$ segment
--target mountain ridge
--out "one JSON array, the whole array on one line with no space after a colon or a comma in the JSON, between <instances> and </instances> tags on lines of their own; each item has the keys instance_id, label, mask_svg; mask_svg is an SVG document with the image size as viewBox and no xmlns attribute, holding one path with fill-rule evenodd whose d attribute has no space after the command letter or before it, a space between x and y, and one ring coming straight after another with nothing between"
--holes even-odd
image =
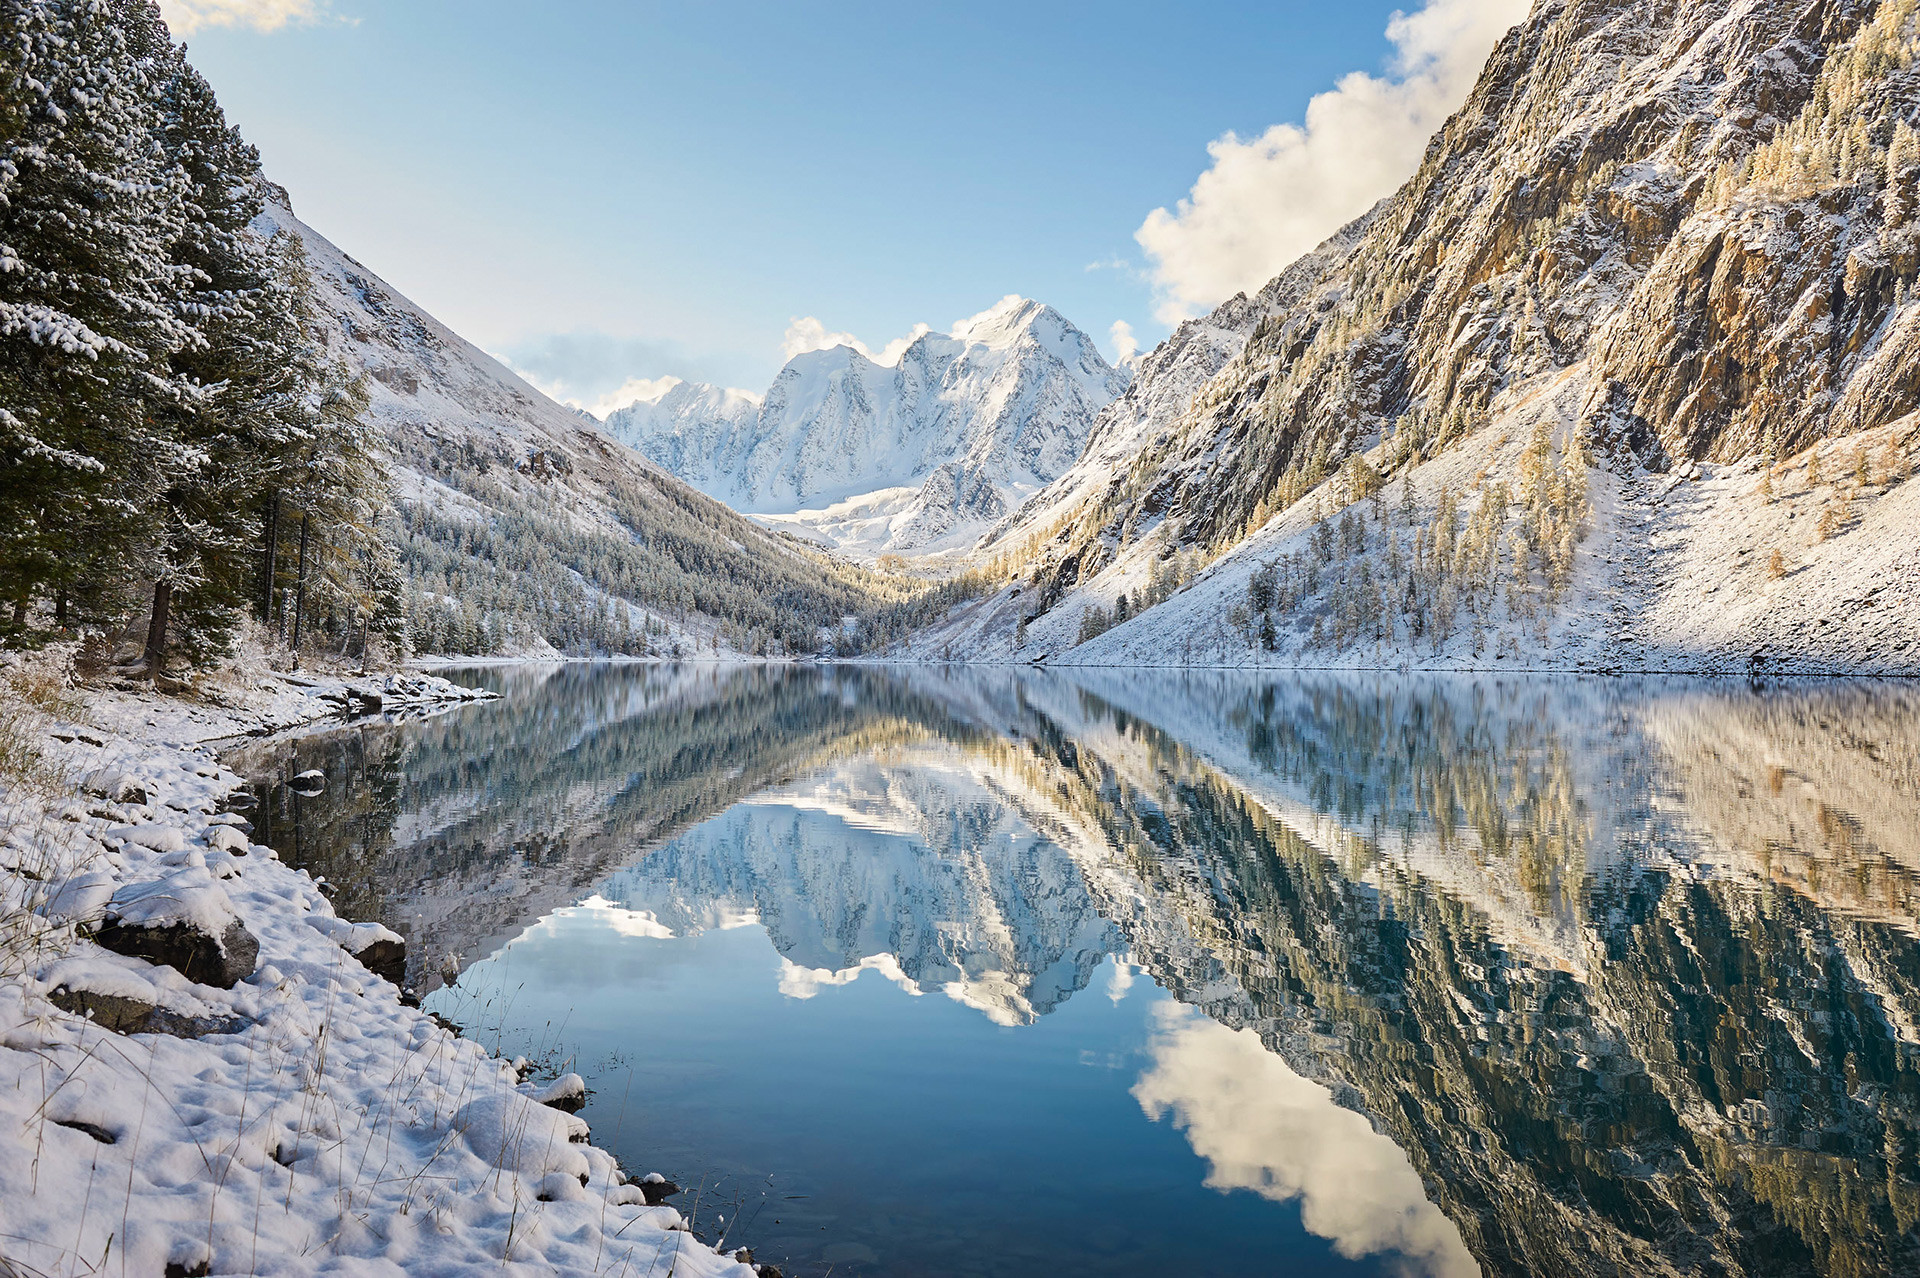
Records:
<instances>
[{"instance_id":1,"label":"mountain ridge","mask_svg":"<svg viewBox=\"0 0 1920 1278\"><path fill-rule=\"evenodd\" d=\"M1908 482L1920 436L1920 308L1914 305L1920 246L1915 5L1909 0L1795 6L1782 0L1725 0L1676 8L1646 0L1541 3L1497 45L1469 99L1435 136L1418 171L1350 243L1337 236L1308 259L1310 282L1265 317L1192 395L1170 394L1132 429L1144 446L1121 466L1089 459L976 548L981 557L1020 564L1021 579L916 639L909 650L1077 662L1624 669L1920 671L1920 503ZM1174 386L1149 360L1127 397L1141 401Z\"/></svg>"},{"instance_id":2,"label":"mountain ridge","mask_svg":"<svg viewBox=\"0 0 1920 1278\"><path fill-rule=\"evenodd\" d=\"M1126 377L1103 359L1091 340L1050 306L1011 295L946 332L920 332L889 362L843 344L790 358L763 396L685 381L608 415L607 431L671 473L736 509L845 548L870 553L948 549L959 546L1073 464L1097 412L1124 389Z\"/></svg>"},{"instance_id":3,"label":"mountain ridge","mask_svg":"<svg viewBox=\"0 0 1920 1278\"><path fill-rule=\"evenodd\" d=\"M818 651L830 631L835 645L853 641L845 617L885 628L885 611L909 593L904 587L827 559L805 544L760 527L615 442L593 419L553 401L412 302L294 215L284 191L274 187L260 230L296 233L305 246L328 351L365 375L371 420L391 448L398 524L392 531L406 570L413 643L418 651L543 656L561 652L672 656L701 652L771 655Z\"/></svg>"}]
</instances>

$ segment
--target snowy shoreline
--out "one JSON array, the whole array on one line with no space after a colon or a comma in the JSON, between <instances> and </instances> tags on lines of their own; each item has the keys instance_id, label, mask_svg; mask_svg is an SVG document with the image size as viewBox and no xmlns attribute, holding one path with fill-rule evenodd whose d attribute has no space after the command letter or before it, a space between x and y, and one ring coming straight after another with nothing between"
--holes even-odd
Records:
<instances>
[{"instance_id":1,"label":"snowy shoreline","mask_svg":"<svg viewBox=\"0 0 1920 1278\"><path fill-rule=\"evenodd\" d=\"M349 708L421 712L485 697L428 675L276 678L213 706L125 688L70 697L52 713L13 703L3 708L40 739L40 770L0 779L0 1270L123 1274L528 1273L621 1271L749 1278L756 1270L701 1243L662 1196L659 1177L631 1181L578 1118L552 1105L579 1097L577 1077L541 1088L477 1044L442 1028L369 966L391 971L401 938L379 925L340 920L316 881L248 838L242 778L213 758L213 743L313 725Z\"/></svg>"},{"instance_id":2,"label":"snowy shoreline","mask_svg":"<svg viewBox=\"0 0 1920 1278\"><path fill-rule=\"evenodd\" d=\"M1855 665L1789 658L1759 665L1735 656L1655 665L1534 665L1524 661L1392 663L1363 661L1321 664L1238 662L1071 661L1071 650L1056 657L1018 659L1011 657L944 660L938 658L900 655L780 658L734 655L680 658L495 656L416 659L409 666L422 671L474 668L514 668L553 665L692 665L796 667L831 666L914 669L967 668L1085 670L1146 670L1176 672L1244 672L1271 675L1303 674L1414 675L1520 675L1583 678L1790 679L1920 680L1920 665Z\"/></svg>"}]
</instances>

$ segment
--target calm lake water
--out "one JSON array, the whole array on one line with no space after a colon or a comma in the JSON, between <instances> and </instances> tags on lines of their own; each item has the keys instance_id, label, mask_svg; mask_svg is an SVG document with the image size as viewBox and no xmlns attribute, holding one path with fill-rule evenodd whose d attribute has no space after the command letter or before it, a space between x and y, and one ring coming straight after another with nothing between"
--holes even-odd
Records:
<instances>
[{"instance_id":1,"label":"calm lake water","mask_svg":"<svg viewBox=\"0 0 1920 1278\"><path fill-rule=\"evenodd\" d=\"M631 1172L669 1175L700 1232L798 1275L1920 1273L1920 690L1910 685L1179 673L576 666L456 671L505 698L415 723L368 723L244 750L232 760L256 780L258 837L332 882L339 913L402 931L424 1003L490 1046L589 1081L585 1119ZM329 783L310 798L285 783L316 766Z\"/></svg>"}]
</instances>

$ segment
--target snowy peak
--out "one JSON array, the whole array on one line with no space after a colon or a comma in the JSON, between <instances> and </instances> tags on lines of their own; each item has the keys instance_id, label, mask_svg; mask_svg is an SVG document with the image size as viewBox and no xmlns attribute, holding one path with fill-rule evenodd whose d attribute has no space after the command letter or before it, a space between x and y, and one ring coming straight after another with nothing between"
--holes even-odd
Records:
<instances>
[{"instance_id":1,"label":"snowy peak","mask_svg":"<svg viewBox=\"0 0 1920 1278\"><path fill-rule=\"evenodd\" d=\"M943 549L964 545L1074 463L1099 412L1126 388L1128 377L1107 364L1090 338L1050 307L1015 294L941 333L927 330L908 342L890 364L845 344L793 356L760 401L745 393L684 382L609 416L606 428L619 439L701 490L733 506L847 548L867 551Z\"/></svg>"},{"instance_id":2,"label":"snowy peak","mask_svg":"<svg viewBox=\"0 0 1920 1278\"><path fill-rule=\"evenodd\" d=\"M686 406L696 406L706 412L733 412L742 409L757 410L762 398L748 391L731 388L723 388L704 383L690 383L676 377L669 376L657 379L652 391L633 402L673 411L683 411Z\"/></svg>"},{"instance_id":3,"label":"snowy peak","mask_svg":"<svg viewBox=\"0 0 1920 1278\"><path fill-rule=\"evenodd\" d=\"M992 307L955 325L950 335L957 340L974 342L991 346L1009 346L1043 314L1051 316L1059 323L1065 323L1051 308L1016 294L1009 294Z\"/></svg>"}]
</instances>

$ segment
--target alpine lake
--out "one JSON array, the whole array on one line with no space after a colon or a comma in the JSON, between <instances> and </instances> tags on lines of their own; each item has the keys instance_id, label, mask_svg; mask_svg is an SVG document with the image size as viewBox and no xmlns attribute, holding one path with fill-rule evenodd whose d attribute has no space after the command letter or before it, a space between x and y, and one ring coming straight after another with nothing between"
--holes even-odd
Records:
<instances>
[{"instance_id":1,"label":"alpine lake","mask_svg":"<svg viewBox=\"0 0 1920 1278\"><path fill-rule=\"evenodd\" d=\"M413 722L378 718L238 748L227 759L253 782L255 838L327 882L342 917L382 922L407 937L410 987L428 1008L541 1078L578 1071L591 1090L581 1115L631 1174L664 1173L696 1233L796 1275L1867 1274L1920 1272L1920 689L1900 683L930 667L552 664L442 671L502 697Z\"/></svg>"}]
</instances>

